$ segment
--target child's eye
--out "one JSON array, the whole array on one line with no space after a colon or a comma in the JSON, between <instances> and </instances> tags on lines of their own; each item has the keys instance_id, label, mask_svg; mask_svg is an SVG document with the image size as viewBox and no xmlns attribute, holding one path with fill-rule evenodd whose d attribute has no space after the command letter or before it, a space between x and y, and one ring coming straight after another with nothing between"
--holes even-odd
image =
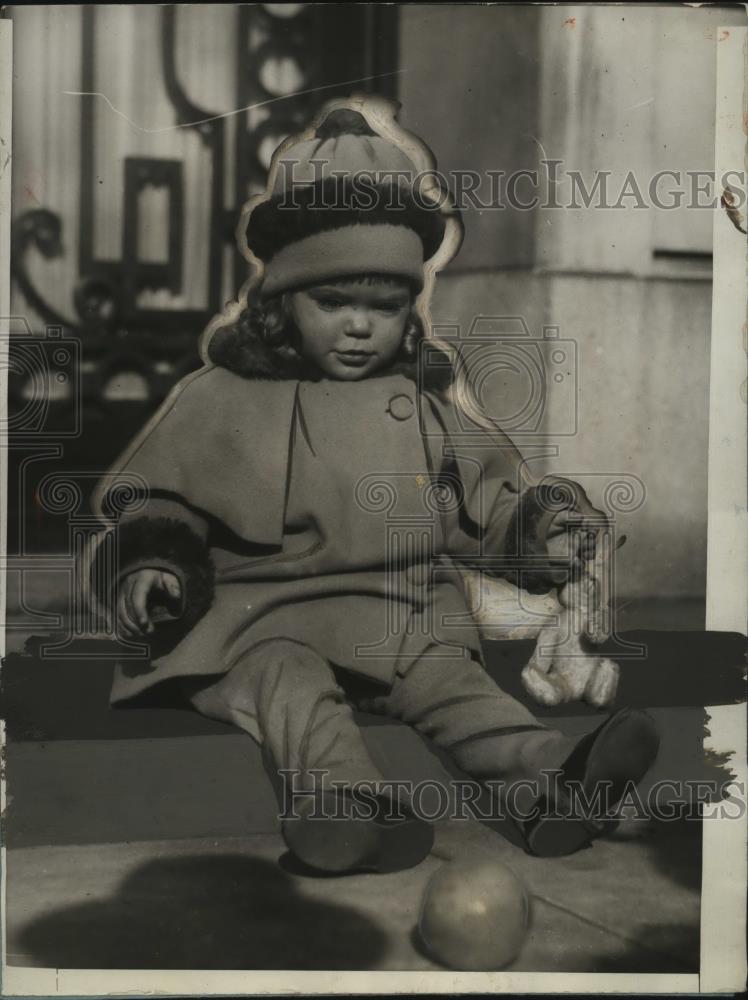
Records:
<instances>
[{"instance_id":1,"label":"child's eye","mask_svg":"<svg viewBox=\"0 0 748 1000\"><path fill-rule=\"evenodd\" d=\"M404 304L400 302L395 301L389 302L380 303L377 307L379 311L389 314L396 314L404 308Z\"/></svg>"},{"instance_id":2,"label":"child's eye","mask_svg":"<svg viewBox=\"0 0 748 1000\"><path fill-rule=\"evenodd\" d=\"M339 299L330 297L320 297L316 298L317 304L322 308L328 310L332 310L340 308L344 305L343 301Z\"/></svg>"}]
</instances>

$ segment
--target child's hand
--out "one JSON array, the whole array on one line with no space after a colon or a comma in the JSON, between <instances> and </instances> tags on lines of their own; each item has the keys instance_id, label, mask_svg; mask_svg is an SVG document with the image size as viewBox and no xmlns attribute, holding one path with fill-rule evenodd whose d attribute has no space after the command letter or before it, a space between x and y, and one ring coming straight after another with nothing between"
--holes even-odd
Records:
<instances>
[{"instance_id":1,"label":"child's hand","mask_svg":"<svg viewBox=\"0 0 748 1000\"><path fill-rule=\"evenodd\" d=\"M156 621L165 616L155 612L154 605L159 605L163 608L172 607L181 600L181 586L179 580L173 573L156 569L141 569L127 575L121 585L117 603L117 619L120 633L129 639L154 632ZM170 618L177 617L171 613Z\"/></svg>"},{"instance_id":2,"label":"child's hand","mask_svg":"<svg viewBox=\"0 0 748 1000\"><path fill-rule=\"evenodd\" d=\"M552 519L547 535L547 546L549 555L552 560L564 561L570 554L572 559L572 568L577 571L584 570L600 550L604 535L610 532L610 524L606 514L595 508L579 484L573 484L574 500L567 509L559 511ZM569 553L569 532L575 532L577 545L573 552Z\"/></svg>"}]
</instances>

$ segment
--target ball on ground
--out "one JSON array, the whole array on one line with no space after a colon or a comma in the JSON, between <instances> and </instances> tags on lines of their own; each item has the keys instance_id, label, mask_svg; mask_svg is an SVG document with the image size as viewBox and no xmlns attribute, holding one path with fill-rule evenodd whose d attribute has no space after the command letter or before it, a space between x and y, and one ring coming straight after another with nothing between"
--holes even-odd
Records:
<instances>
[{"instance_id":1,"label":"ball on ground","mask_svg":"<svg viewBox=\"0 0 748 1000\"><path fill-rule=\"evenodd\" d=\"M471 971L488 971L503 968L516 958L524 942L529 924L529 897L522 883L508 867L494 859L456 861L445 864L433 875L428 883L422 900L418 929L423 944L431 957L442 964L458 970Z\"/></svg>"}]
</instances>

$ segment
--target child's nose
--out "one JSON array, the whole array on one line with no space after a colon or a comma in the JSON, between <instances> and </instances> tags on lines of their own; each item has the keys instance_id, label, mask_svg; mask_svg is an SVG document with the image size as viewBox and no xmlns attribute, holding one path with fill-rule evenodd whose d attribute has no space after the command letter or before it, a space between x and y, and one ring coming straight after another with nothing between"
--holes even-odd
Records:
<instances>
[{"instance_id":1,"label":"child's nose","mask_svg":"<svg viewBox=\"0 0 748 1000\"><path fill-rule=\"evenodd\" d=\"M353 309L348 319L347 328L348 333L358 337L369 336L371 332L371 327L370 318L368 310Z\"/></svg>"}]
</instances>

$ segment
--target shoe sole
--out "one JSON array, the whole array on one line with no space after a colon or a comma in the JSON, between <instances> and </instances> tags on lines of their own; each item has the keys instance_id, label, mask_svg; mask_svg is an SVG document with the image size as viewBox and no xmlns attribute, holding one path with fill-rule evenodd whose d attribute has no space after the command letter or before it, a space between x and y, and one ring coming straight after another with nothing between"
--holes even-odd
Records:
<instances>
[{"instance_id":1,"label":"shoe sole","mask_svg":"<svg viewBox=\"0 0 748 1000\"><path fill-rule=\"evenodd\" d=\"M570 855L588 846L600 834L595 830L591 830L584 821L573 819L553 816L539 819L535 825L525 838L529 852L536 857L558 857Z\"/></svg>"},{"instance_id":2,"label":"shoe sole","mask_svg":"<svg viewBox=\"0 0 748 1000\"><path fill-rule=\"evenodd\" d=\"M654 722L648 713L638 710L622 710L601 726L590 748L590 753L582 784L586 793L599 781L612 781L611 800L608 805L611 809L619 802L628 786L638 784L655 761L659 747L659 739ZM595 821L568 816L571 809L570 800L564 799L566 816L546 816L528 824L524 831L528 849L534 856L547 857L566 856L586 847L614 823L605 820ZM599 757L604 742L606 752L618 760L618 770L611 779L609 771L594 777L595 757Z\"/></svg>"},{"instance_id":3,"label":"shoe sole","mask_svg":"<svg viewBox=\"0 0 748 1000\"><path fill-rule=\"evenodd\" d=\"M302 816L298 819L285 819L282 824L282 833L289 850L308 867L329 873L375 872L384 874L414 867L426 858L433 847L434 833L431 825L414 817L397 821L383 821L355 818L339 819Z\"/></svg>"},{"instance_id":4,"label":"shoe sole","mask_svg":"<svg viewBox=\"0 0 748 1000\"><path fill-rule=\"evenodd\" d=\"M610 807L620 801L628 785L640 782L656 759L660 742L654 721L648 713L640 710L628 709L615 714L601 729L591 749L583 781L593 787L600 781L607 780L612 782ZM596 759L606 752L617 765L617 771L611 775L611 767L603 767L600 774L595 774Z\"/></svg>"}]
</instances>

